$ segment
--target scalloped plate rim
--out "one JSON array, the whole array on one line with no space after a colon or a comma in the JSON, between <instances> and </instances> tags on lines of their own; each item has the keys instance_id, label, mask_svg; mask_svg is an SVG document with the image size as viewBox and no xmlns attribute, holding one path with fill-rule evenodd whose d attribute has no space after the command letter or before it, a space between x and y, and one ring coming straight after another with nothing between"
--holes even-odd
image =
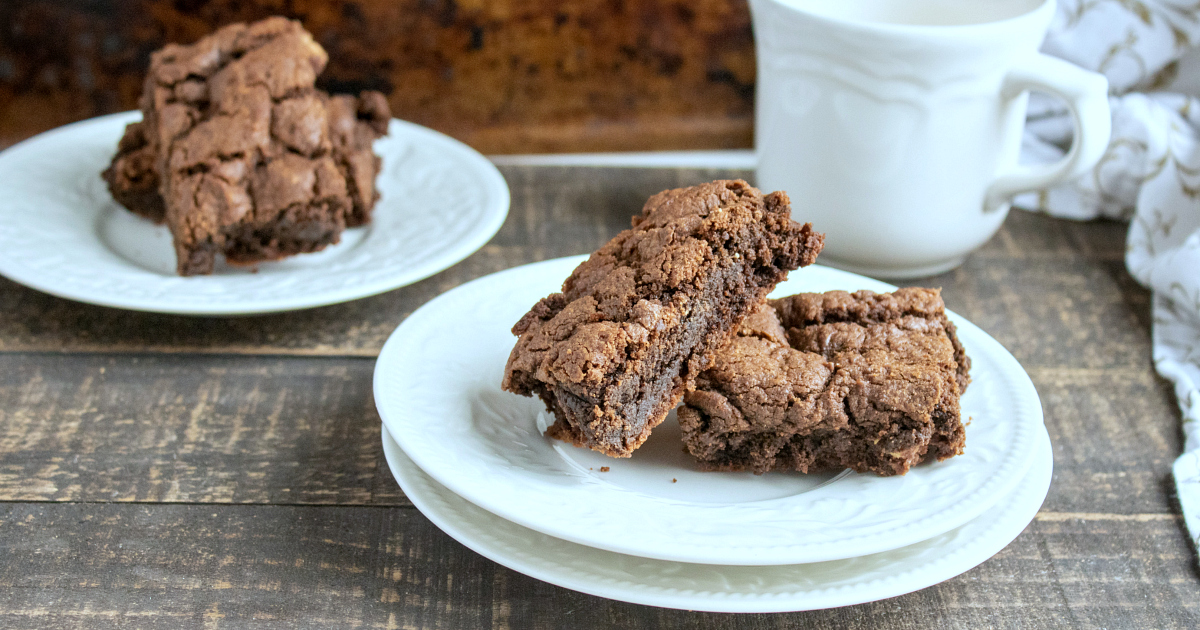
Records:
<instances>
[{"instance_id":1,"label":"scalloped plate rim","mask_svg":"<svg viewBox=\"0 0 1200 630\"><path fill-rule=\"evenodd\" d=\"M390 122L389 136L393 138L398 131L459 160L458 165L467 164L478 178L480 189L486 196L487 207L482 209L483 219L463 234L457 234L442 252L416 266L355 286L307 292L301 286L289 297L266 299L245 298L216 304L209 302L173 302L169 299L130 299L108 292L79 290L39 271L32 271L0 250L0 275L25 286L57 297L100 306L136 311L201 316L252 315L293 311L341 303L380 294L425 279L462 261L490 241L506 220L511 200L510 192L506 181L494 164L469 146L449 136L417 124L393 118ZM64 125L29 138L0 152L0 170L6 166L6 161L25 157L25 152L37 151L41 143L63 140L63 136L95 132L95 127L112 126L114 151L124 125L140 119L140 111L128 111L93 118ZM282 277L320 273L319 266L287 271ZM98 208L79 224L89 229L103 208ZM0 197L0 215L4 214L8 202ZM387 170L386 162L378 177L385 178ZM153 274L140 274L139 279L153 278ZM179 276L169 276L163 282L178 280ZM210 281L218 276L199 276ZM142 270L129 262L129 269ZM98 178L103 165L95 169ZM7 182L0 180L0 190Z\"/></svg>"},{"instance_id":2,"label":"scalloped plate rim","mask_svg":"<svg viewBox=\"0 0 1200 630\"><path fill-rule=\"evenodd\" d=\"M951 545L938 547L938 558L923 564L912 564L919 550L934 543L927 541L878 554L878 558L892 557L894 566L874 577L859 575L856 582L766 595L726 588L718 592L697 593L680 584L670 589L644 579L645 572L627 572L624 585L602 574L603 565L620 561L623 555L563 541L553 541L558 555L587 558L588 562L565 568L562 558L548 558L542 533L519 526L479 507L446 489L421 470L394 440L385 425L381 427L384 456L398 484L416 508L438 528L469 549L512 570L555 585L591 595L636 604L686 610L727 613L773 613L824 609L860 604L895 597L933 586L973 569L1003 550L1029 526L1044 502L1052 481L1053 455L1048 433L1043 426L1037 447L1039 455L1020 482L985 513L961 526L960 532L990 522L987 527L968 540L954 539ZM752 567L759 577L792 569L790 565ZM729 566L701 567L721 571ZM651 566L665 561L643 560ZM828 564L848 562L836 559Z\"/></svg>"},{"instance_id":3,"label":"scalloped plate rim","mask_svg":"<svg viewBox=\"0 0 1200 630\"><path fill-rule=\"evenodd\" d=\"M422 448L426 435L410 431L406 425L412 416L412 397L397 396L392 387L393 373L402 367L412 329L441 308L494 283L510 283L527 275L561 267L565 274L587 256L575 256L533 263L496 272L447 291L410 315L389 338L379 356L373 381L377 409L392 435L426 473L453 492L503 518L554 537L619 553L663 560L708 564L771 565L823 561L893 549L927 539L959 526L982 513L1018 483L1033 461L1033 449L1021 450L1011 448L1009 475L992 475L986 483L971 492L972 501L945 507L935 515L927 515L893 529L830 542L749 546L723 545L719 547L678 543L666 544L660 535L654 545L639 538L631 543L626 538L595 531L608 524L591 519L592 528L566 523L530 508L544 498L521 488L523 501L514 501L474 488L475 481L446 468L436 454ZM1032 427L1043 427L1041 405L1035 388L1017 361L998 342L966 320L948 310L964 339L971 337L990 346L986 354L1020 391L1013 394L1013 406L1024 410L1023 424L1014 425L1030 447L1036 438ZM812 268L839 284L852 283L853 287L889 291L890 284L815 264ZM677 506L669 500L626 492L623 498L643 508L657 504L673 509ZM692 513L707 514L708 506L699 506ZM633 518L621 515L608 517L616 520ZM957 458L939 465L945 466L961 460ZM438 446L451 452L455 446ZM794 283L803 270L787 282ZM811 503L812 497L800 500ZM978 356L980 348L971 351Z\"/></svg>"}]
</instances>

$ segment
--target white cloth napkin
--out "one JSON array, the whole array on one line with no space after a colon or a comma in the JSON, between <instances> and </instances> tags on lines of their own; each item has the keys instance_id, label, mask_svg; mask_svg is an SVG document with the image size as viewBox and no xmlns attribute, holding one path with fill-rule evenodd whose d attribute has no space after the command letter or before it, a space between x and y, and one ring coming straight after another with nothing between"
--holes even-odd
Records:
<instances>
[{"instance_id":1,"label":"white cloth napkin","mask_svg":"<svg viewBox=\"0 0 1200 630\"><path fill-rule=\"evenodd\" d=\"M1193 0L1059 0L1058 12L1041 50L1108 76L1112 90L1113 138L1105 155L1091 174L1044 191L1018 196L1013 205L1075 220L1103 217L1130 219L1125 263L1133 277L1153 291L1153 361L1159 374L1174 383L1183 419L1185 446L1173 469L1180 504L1192 540L1200 549L1200 98L1200 4ZM1021 160L1048 161L1060 158L1070 143L1073 124L1063 104L1035 94L1031 100Z\"/></svg>"}]
</instances>

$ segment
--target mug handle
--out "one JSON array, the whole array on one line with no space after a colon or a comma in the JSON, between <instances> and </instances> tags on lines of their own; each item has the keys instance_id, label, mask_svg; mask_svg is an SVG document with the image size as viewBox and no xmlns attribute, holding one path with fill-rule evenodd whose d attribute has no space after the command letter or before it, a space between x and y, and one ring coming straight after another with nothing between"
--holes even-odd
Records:
<instances>
[{"instance_id":1,"label":"mug handle","mask_svg":"<svg viewBox=\"0 0 1200 630\"><path fill-rule=\"evenodd\" d=\"M1014 194L1045 188L1061 180L1081 175L1091 170L1105 153L1111 136L1111 114L1108 99L1108 81L1104 75L1085 70L1060 58L1038 53L1027 59L1009 72L1002 87L1001 97L1007 100L1017 97L1027 90L1035 89L1053 94L1066 102L1072 114L1074 125L1074 139L1068 154L1059 161L1048 164L1018 165L997 176L986 192L984 200L984 213L993 212L1009 202Z\"/></svg>"}]
</instances>

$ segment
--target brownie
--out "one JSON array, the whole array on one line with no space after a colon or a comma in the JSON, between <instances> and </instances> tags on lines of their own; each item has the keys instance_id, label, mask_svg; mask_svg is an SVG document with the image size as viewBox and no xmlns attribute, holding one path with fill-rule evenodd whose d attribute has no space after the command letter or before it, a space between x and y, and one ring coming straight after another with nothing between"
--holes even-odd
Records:
<instances>
[{"instance_id":1,"label":"brownie","mask_svg":"<svg viewBox=\"0 0 1200 630\"><path fill-rule=\"evenodd\" d=\"M155 168L155 155L145 134L145 125L141 122L128 124L118 146L118 151L111 164L102 174L114 198L127 209L156 223L165 222L165 207L158 189L159 181Z\"/></svg>"},{"instance_id":2,"label":"brownie","mask_svg":"<svg viewBox=\"0 0 1200 630\"><path fill-rule=\"evenodd\" d=\"M144 121L129 126L111 166L104 174L116 199L131 210L150 219L165 221L172 232L180 275L211 274L218 253L234 264L250 264L321 249L339 240L343 228L366 224L378 195L373 184L381 163L370 144L385 133L390 116L385 98L377 92L331 96L313 87L327 60L325 52L296 21L272 17L254 24L231 24L190 45L169 45L153 54L141 101ZM150 193L156 187L158 200Z\"/></svg>"},{"instance_id":3,"label":"brownie","mask_svg":"<svg viewBox=\"0 0 1200 630\"><path fill-rule=\"evenodd\" d=\"M791 220L789 199L782 191L766 195L739 179L665 191L652 196L632 224L579 265L563 284L562 290L539 301L511 330L519 338L507 362L502 387L517 394L539 396L556 418L546 435L614 457L628 457L666 416L745 317L790 270L812 263L822 246L824 236Z\"/></svg>"},{"instance_id":4,"label":"brownie","mask_svg":"<svg viewBox=\"0 0 1200 630\"><path fill-rule=\"evenodd\" d=\"M970 362L945 312L939 290L907 287L890 294L834 291L822 294L801 294L764 303L752 314L688 392L678 413L685 446L705 470L767 472L775 469L808 472L850 469L887 476L905 474L913 464L932 459L943 460L962 453L965 436L958 399L969 383Z\"/></svg>"}]
</instances>

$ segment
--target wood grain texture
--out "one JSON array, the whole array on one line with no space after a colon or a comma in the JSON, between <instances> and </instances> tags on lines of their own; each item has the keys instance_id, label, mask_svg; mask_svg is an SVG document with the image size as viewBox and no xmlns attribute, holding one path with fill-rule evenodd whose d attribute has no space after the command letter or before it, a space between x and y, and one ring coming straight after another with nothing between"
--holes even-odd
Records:
<instances>
[{"instance_id":1,"label":"wood grain texture","mask_svg":"<svg viewBox=\"0 0 1200 630\"><path fill-rule=\"evenodd\" d=\"M409 505L386 470L380 447L380 423L371 395L372 360L165 355L46 355L0 354L0 501L236 503L364 505ZM1035 369L1033 375L1045 407L1046 419L1059 465L1045 509L1060 512L1123 514L1171 514L1170 464L1180 445L1174 400L1166 385L1144 375L1138 378L1092 371L1043 374Z\"/></svg>"},{"instance_id":2,"label":"wood grain texture","mask_svg":"<svg viewBox=\"0 0 1200 630\"><path fill-rule=\"evenodd\" d=\"M382 461L380 422L371 393L373 361L360 359L289 359L167 355L163 356L45 355L0 354L0 501L44 501L381 505L409 505Z\"/></svg>"},{"instance_id":3,"label":"wood grain texture","mask_svg":"<svg viewBox=\"0 0 1200 630\"><path fill-rule=\"evenodd\" d=\"M79 304L33 291L0 278L0 351L45 352L163 352L348 356L375 356L391 331L416 308L450 288L494 271L551 258L591 252L628 225L651 193L724 177L753 177L746 171L596 168L502 167L513 196L508 219L490 243L463 262L428 279L385 294L344 304L284 314L250 317L197 318L138 313ZM1124 225L1112 222L1073 223L1014 210L1001 232L959 270L919 282L944 287L947 303L998 338L1024 362L1040 353L1055 352L1067 362L1077 351L1101 355L1118 348L1128 366L1143 358L1149 324L1129 328L1125 322L1147 322L1148 295L1129 278L1122 268ZM1019 312L1021 308L1044 309L1035 316L1042 318L1053 309L1067 308L1082 323L1112 325L1091 335L1123 334L1097 350L1063 322L1051 330L1053 343L1043 343L1044 338L1022 334L1035 313ZM1035 290L1039 298L1026 305L1016 291ZM803 220L803 199L796 199L797 218ZM1036 282L1036 287L1009 286L1013 283Z\"/></svg>"},{"instance_id":4,"label":"wood grain texture","mask_svg":"<svg viewBox=\"0 0 1200 630\"><path fill-rule=\"evenodd\" d=\"M511 167L503 168L514 195L509 219L493 241L461 264L409 287L343 305L270 316L201 319L130 313L64 301L0 280L0 625L5 628L763 628L1192 628L1200 626L1200 576L1174 498L1169 468L1182 443L1173 394L1150 363L1149 296L1123 269L1125 225L1108 222L1075 223L1014 211L998 235L956 271L907 284L942 286L947 304L997 338L1021 361L1039 390L1055 456L1054 484L1038 518L1011 546L976 569L936 587L891 600L827 611L774 615L714 615L634 606L564 590L500 567L447 538L412 508L385 468L371 390L373 358L392 329L426 300L464 282L518 264L591 251L624 227L648 195L659 190L742 173L698 170Z\"/></svg>"},{"instance_id":5,"label":"wood grain texture","mask_svg":"<svg viewBox=\"0 0 1200 630\"><path fill-rule=\"evenodd\" d=\"M998 556L964 575L910 595L843 609L771 615L726 615L664 610L617 602L562 589L510 571L471 552L437 530L414 509L270 506L209 507L172 505L0 504L0 548L7 561L0 568L0 625L6 628L332 628L629 628L1011 628L1191 628L1200 620L1200 595L1189 545L1172 518L1134 522L1114 520L1040 519Z\"/></svg>"},{"instance_id":6,"label":"wood grain texture","mask_svg":"<svg viewBox=\"0 0 1200 630\"><path fill-rule=\"evenodd\" d=\"M53 355L0 354L0 501L100 501L370 505L408 505L387 472L380 448L379 420L370 395L372 360L358 359L160 355ZM1151 375L1090 370L1032 371L1042 399L1058 466L1045 509L1062 512L1128 514L1171 513L1170 463L1180 447L1177 413L1170 389Z\"/></svg>"},{"instance_id":7,"label":"wood grain texture","mask_svg":"<svg viewBox=\"0 0 1200 630\"><path fill-rule=\"evenodd\" d=\"M747 3L731 0L553 0L117 0L9 0L0 4L0 147L67 122L134 108L151 52L169 42L189 43L225 24L282 15L300 19L331 56L319 86L343 93L375 88L386 93L395 116L447 132L488 153L745 147L751 144L755 61Z\"/></svg>"},{"instance_id":8,"label":"wood grain texture","mask_svg":"<svg viewBox=\"0 0 1200 630\"><path fill-rule=\"evenodd\" d=\"M0 278L0 351L75 352L160 352L374 356L395 327L417 307L449 289L488 273L530 262L593 251L619 231L625 229L650 195L665 188L692 184L738 173L710 170L666 170L502 167L512 192L512 204L508 219L491 242L465 261L424 281L375 297L344 304L284 314L250 317L195 318L132 312L79 304L20 287Z\"/></svg>"}]
</instances>

